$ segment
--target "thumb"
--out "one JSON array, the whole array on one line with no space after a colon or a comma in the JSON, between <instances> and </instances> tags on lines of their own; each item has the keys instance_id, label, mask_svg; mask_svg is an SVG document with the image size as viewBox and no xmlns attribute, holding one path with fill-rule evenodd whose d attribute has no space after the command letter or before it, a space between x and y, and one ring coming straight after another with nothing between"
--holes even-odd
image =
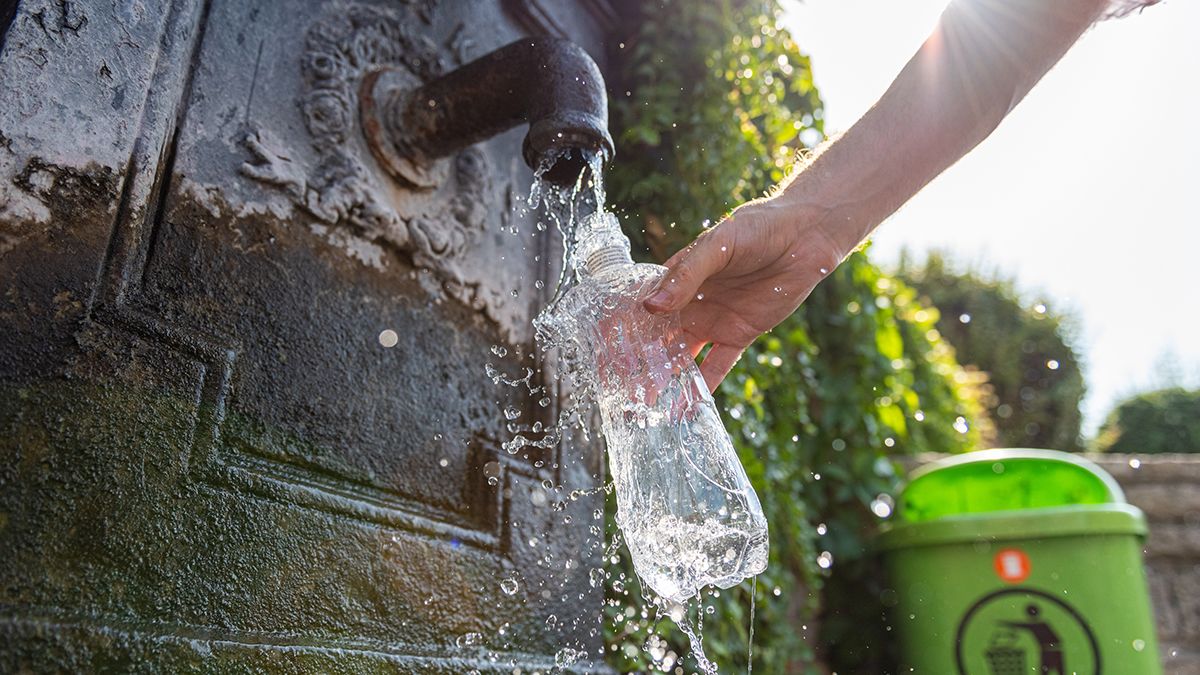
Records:
<instances>
[{"instance_id":1,"label":"thumb","mask_svg":"<svg viewBox=\"0 0 1200 675\"><path fill-rule=\"evenodd\" d=\"M702 284L711 276L722 269L728 262L728 246L724 251L718 243L718 237L712 235L714 229L699 236L694 242L667 261L667 270L655 289L643 303L650 312L662 313L679 310L694 298Z\"/></svg>"}]
</instances>

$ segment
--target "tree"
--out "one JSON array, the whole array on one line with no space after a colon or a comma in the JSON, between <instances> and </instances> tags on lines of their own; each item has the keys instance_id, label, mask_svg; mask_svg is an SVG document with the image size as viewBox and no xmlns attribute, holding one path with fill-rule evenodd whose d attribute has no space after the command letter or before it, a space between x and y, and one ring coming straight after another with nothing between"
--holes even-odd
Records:
<instances>
[{"instance_id":1,"label":"tree","mask_svg":"<svg viewBox=\"0 0 1200 675\"><path fill-rule=\"evenodd\" d=\"M1109 415L1099 431L1095 444L1096 451L1133 454L1166 453L1200 453L1200 391L1175 387L1140 394L1119 403Z\"/></svg>"},{"instance_id":2,"label":"tree","mask_svg":"<svg viewBox=\"0 0 1200 675\"><path fill-rule=\"evenodd\" d=\"M924 302L938 309L937 330L954 347L959 362L985 372L991 393L984 400L995 429L995 436L984 440L988 446L1049 448L1067 451L1080 450L1081 403L1085 390L1079 359L1065 338L1069 319L1055 312L1046 302L1023 303L1010 281L987 276L971 271L961 272L950 270L943 255L931 252L922 266L913 266L904 255L897 275L915 288Z\"/></svg>"}]
</instances>

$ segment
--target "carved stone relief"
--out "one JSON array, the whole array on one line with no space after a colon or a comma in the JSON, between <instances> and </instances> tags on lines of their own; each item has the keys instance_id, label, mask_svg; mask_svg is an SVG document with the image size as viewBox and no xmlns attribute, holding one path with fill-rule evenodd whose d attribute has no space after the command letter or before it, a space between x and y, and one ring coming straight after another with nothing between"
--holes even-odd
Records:
<instances>
[{"instance_id":1,"label":"carved stone relief","mask_svg":"<svg viewBox=\"0 0 1200 675\"><path fill-rule=\"evenodd\" d=\"M438 281L431 290L493 314L493 294L464 279L452 264L486 226L488 215L485 205L493 202L492 168L480 148L469 148L440 167L444 173L429 190L406 189L392 184L362 143L359 116L359 86L365 76L382 68L400 66L418 82L436 78L447 70L447 59L431 39L411 33L412 19L377 7L350 5L314 23L307 32L301 67L304 89L297 102L318 160L314 165L301 164L265 130L254 131L243 142L253 159L240 167L242 175L281 191L297 206L327 226L348 228L359 236L409 254L415 266ZM446 42L454 61L461 63L472 45L460 26Z\"/></svg>"}]
</instances>

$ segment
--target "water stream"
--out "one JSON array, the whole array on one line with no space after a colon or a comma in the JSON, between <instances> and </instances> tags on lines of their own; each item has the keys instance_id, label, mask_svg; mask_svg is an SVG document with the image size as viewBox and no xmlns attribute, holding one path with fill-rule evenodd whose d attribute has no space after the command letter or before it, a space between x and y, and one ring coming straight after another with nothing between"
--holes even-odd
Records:
<instances>
[{"instance_id":1,"label":"water stream","mask_svg":"<svg viewBox=\"0 0 1200 675\"><path fill-rule=\"evenodd\" d=\"M753 668L753 647L754 641L755 611L757 587L757 574L753 578L750 599L750 607L749 630L747 653L747 675L751 675Z\"/></svg>"}]
</instances>

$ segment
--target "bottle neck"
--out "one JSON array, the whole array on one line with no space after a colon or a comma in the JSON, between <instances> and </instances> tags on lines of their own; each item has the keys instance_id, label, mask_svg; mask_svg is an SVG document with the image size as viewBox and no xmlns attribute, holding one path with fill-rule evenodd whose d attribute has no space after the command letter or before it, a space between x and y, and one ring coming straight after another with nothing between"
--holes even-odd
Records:
<instances>
[{"instance_id":1,"label":"bottle neck","mask_svg":"<svg viewBox=\"0 0 1200 675\"><path fill-rule=\"evenodd\" d=\"M591 251L584 262L584 268L590 276L599 276L607 271L624 265L628 265L633 263L628 247L618 246L607 246Z\"/></svg>"},{"instance_id":2,"label":"bottle neck","mask_svg":"<svg viewBox=\"0 0 1200 675\"><path fill-rule=\"evenodd\" d=\"M575 268L577 273L595 277L620 267L632 264L629 248L629 240L623 233L615 216L609 212L600 211L584 218L576 234L575 249L572 255Z\"/></svg>"}]
</instances>

